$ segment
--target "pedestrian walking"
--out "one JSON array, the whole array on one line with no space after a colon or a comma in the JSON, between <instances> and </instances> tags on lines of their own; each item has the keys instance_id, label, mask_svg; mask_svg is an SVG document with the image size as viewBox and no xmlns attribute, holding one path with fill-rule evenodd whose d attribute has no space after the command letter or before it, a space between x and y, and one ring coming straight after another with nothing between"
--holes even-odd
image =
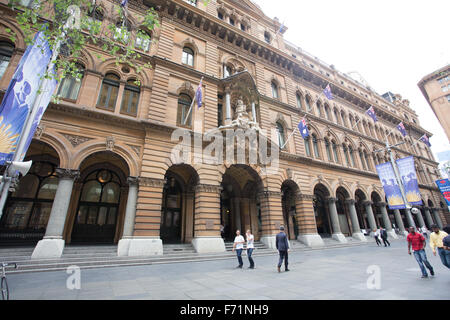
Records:
<instances>
[{"instance_id":1,"label":"pedestrian walking","mask_svg":"<svg viewBox=\"0 0 450 320\"><path fill-rule=\"evenodd\" d=\"M276 235L276 247L279 252L279 261L277 267L278 272L282 272L281 271L280 269L284 259L285 268L285 271L290 271L288 268L288 257L289 245L286 233L284 231L284 227L280 226L279 230L281 231Z\"/></svg>"},{"instance_id":2,"label":"pedestrian walking","mask_svg":"<svg viewBox=\"0 0 450 320\"><path fill-rule=\"evenodd\" d=\"M251 232L251 230L247 230L246 234L247 246L247 253L248 259L250 264L249 269L254 269L255 267L254 261L252 257L252 255L254 248L254 237Z\"/></svg>"},{"instance_id":3,"label":"pedestrian walking","mask_svg":"<svg viewBox=\"0 0 450 320\"><path fill-rule=\"evenodd\" d=\"M389 247L390 245L390 244L388 240L387 241L388 235L388 234L386 230L381 227L380 228L380 236L382 240L385 247L388 245Z\"/></svg>"},{"instance_id":4,"label":"pedestrian walking","mask_svg":"<svg viewBox=\"0 0 450 320\"><path fill-rule=\"evenodd\" d=\"M380 235L379 230L374 229L373 231L373 235L377 244L378 247L381 243L380 239L379 241L379 237Z\"/></svg>"},{"instance_id":5,"label":"pedestrian walking","mask_svg":"<svg viewBox=\"0 0 450 320\"><path fill-rule=\"evenodd\" d=\"M427 230L426 226L422 226L420 229L420 231L425 238L428 239L428 228Z\"/></svg>"},{"instance_id":6,"label":"pedestrian walking","mask_svg":"<svg viewBox=\"0 0 450 320\"><path fill-rule=\"evenodd\" d=\"M434 272L433 268L427 259L425 251L425 247L426 241L424 237L420 233L416 232L414 227L409 227L409 233L407 237L408 247L408 254L412 255L411 254L411 246L413 251L415 258L421 270L422 274L422 278L429 278L426 270L427 267L429 269L431 276L434 276Z\"/></svg>"},{"instance_id":7,"label":"pedestrian walking","mask_svg":"<svg viewBox=\"0 0 450 320\"><path fill-rule=\"evenodd\" d=\"M237 230L236 232L236 236L234 242L232 251L234 251L236 250L238 262L240 264L235 268L242 268L243 266L242 253L244 246L245 240L243 236L241 235L240 234L240 230Z\"/></svg>"},{"instance_id":8,"label":"pedestrian walking","mask_svg":"<svg viewBox=\"0 0 450 320\"><path fill-rule=\"evenodd\" d=\"M431 226L432 231L433 231L430 235L430 247L432 248L433 254L435 257L436 255L436 250L439 255L440 258L443 265L450 269L449 256L450 252L444 249L444 245L443 242L444 238L448 236L448 235L445 231L441 231L438 226L434 224L434 225Z\"/></svg>"},{"instance_id":9,"label":"pedestrian walking","mask_svg":"<svg viewBox=\"0 0 450 320\"><path fill-rule=\"evenodd\" d=\"M225 237L225 228L223 224L220 225L220 231L222 239L223 238Z\"/></svg>"},{"instance_id":10,"label":"pedestrian walking","mask_svg":"<svg viewBox=\"0 0 450 320\"><path fill-rule=\"evenodd\" d=\"M450 225L448 225L442 229L449 234L449 236L446 236L443 240L444 249L449 252L446 252L450 254L450 229ZM450 256L447 256L448 259Z\"/></svg>"}]
</instances>

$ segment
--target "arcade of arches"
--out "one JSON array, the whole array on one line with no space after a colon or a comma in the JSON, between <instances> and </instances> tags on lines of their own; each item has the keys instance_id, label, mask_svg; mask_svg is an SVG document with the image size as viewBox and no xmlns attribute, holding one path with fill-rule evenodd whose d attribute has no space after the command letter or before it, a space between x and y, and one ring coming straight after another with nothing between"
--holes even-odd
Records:
<instances>
[{"instance_id":1,"label":"arcade of arches","mask_svg":"<svg viewBox=\"0 0 450 320\"><path fill-rule=\"evenodd\" d=\"M277 191L268 191L268 180L256 171L257 167L236 164L217 171L221 183L213 184L202 183L198 170L187 164L172 165L166 169L163 180L132 176L129 165L123 157L113 151L102 151L91 153L81 160L77 169L61 168L58 152L48 144L34 139L25 160L33 160L33 166L27 175L21 179L15 191L10 194L5 207L5 212L0 221L0 238L2 245L30 244L46 238L61 238L68 244L116 244L125 239L140 238L156 239L164 244L175 243L195 243L201 239L220 241L232 241L236 230L252 230L256 238L271 247L280 225L284 225L290 240L297 239L309 245L323 245L322 238L331 237L344 243L349 236L366 242L364 233L382 226L396 238L395 230L402 232L410 225L429 227L433 224L443 225L434 203L430 200L420 209L421 213L416 215L404 210L389 210L380 193L375 191L368 195L365 190L357 189L352 193L345 187L339 186L333 193L326 184L319 182L314 186L312 195L303 194L295 180L288 178L283 181ZM220 246L215 245L213 251L220 251ZM124 252L131 255L131 246ZM201 246L196 245L197 251L202 251ZM154 214L144 215L144 211Z\"/></svg>"}]
</instances>

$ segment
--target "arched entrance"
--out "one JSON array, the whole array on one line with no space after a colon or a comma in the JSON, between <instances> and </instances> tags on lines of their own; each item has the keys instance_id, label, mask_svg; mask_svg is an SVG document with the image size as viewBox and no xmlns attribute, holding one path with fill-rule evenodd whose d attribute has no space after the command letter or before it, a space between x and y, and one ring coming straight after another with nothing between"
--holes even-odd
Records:
<instances>
[{"instance_id":1,"label":"arched entrance","mask_svg":"<svg viewBox=\"0 0 450 320\"><path fill-rule=\"evenodd\" d=\"M352 235L352 231L348 207L345 202L345 200L350 198L349 194L348 193L343 187L339 187L336 192L336 199L337 197L336 207L338 215L339 223L341 230L342 233L346 236L350 236Z\"/></svg>"},{"instance_id":2,"label":"arched entrance","mask_svg":"<svg viewBox=\"0 0 450 320\"><path fill-rule=\"evenodd\" d=\"M255 240L259 240L261 233L261 213L259 197L258 193L263 191L262 182L257 172L247 165L236 164L229 167L223 175L221 186L222 188L220 203L221 223L224 227L224 237L226 241L234 240L235 232L239 229L243 235L248 229L252 230Z\"/></svg>"},{"instance_id":3,"label":"arched entrance","mask_svg":"<svg viewBox=\"0 0 450 320\"><path fill-rule=\"evenodd\" d=\"M119 156L112 152L99 152L88 157L80 164L80 178L75 187L72 195L72 199L77 204L72 207L76 209L71 216L73 217L70 241L73 243L94 244L99 244L114 243L118 241L122 227L128 189L126 179L129 175L129 170L125 161Z\"/></svg>"},{"instance_id":4,"label":"arched entrance","mask_svg":"<svg viewBox=\"0 0 450 320\"><path fill-rule=\"evenodd\" d=\"M161 214L160 237L163 243L188 243L193 239L194 229L194 210L195 188L199 181L199 178L195 170L191 166L182 164L173 166L168 169L165 175L165 182L162 201Z\"/></svg>"},{"instance_id":5,"label":"arched entrance","mask_svg":"<svg viewBox=\"0 0 450 320\"><path fill-rule=\"evenodd\" d=\"M322 237L331 237L332 233L330 217L329 218L327 199L329 198L330 194L327 188L323 184L318 184L314 189L314 211L316 220L317 228L317 233Z\"/></svg>"},{"instance_id":6,"label":"arched entrance","mask_svg":"<svg viewBox=\"0 0 450 320\"><path fill-rule=\"evenodd\" d=\"M15 191L10 194L6 202L0 222L0 245L8 245L31 244L42 239L45 233L58 184L58 178L54 170L59 166L59 160L58 155L54 149L47 144L42 142L33 140L28 151L24 161L32 160L33 163L27 175L21 178Z\"/></svg>"},{"instance_id":7,"label":"arched entrance","mask_svg":"<svg viewBox=\"0 0 450 320\"><path fill-rule=\"evenodd\" d=\"M288 181L284 181L281 187L282 199L282 205L284 224L286 227L286 231L289 236L289 239L297 239L299 232L297 217L296 208L296 197L299 192L299 189L296 183L290 180L286 180Z\"/></svg>"}]
</instances>

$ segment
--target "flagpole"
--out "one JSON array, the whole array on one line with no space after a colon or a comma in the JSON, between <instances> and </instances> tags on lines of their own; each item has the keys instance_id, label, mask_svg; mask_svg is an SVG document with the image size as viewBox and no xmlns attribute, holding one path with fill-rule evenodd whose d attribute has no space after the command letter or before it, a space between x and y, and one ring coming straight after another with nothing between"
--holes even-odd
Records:
<instances>
[{"instance_id":1,"label":"flagpole","mask_svg":"<svg viewBox=\"0 0 450 320\"><path fill-rule=\"evenodd\" d=\"M284 146L279 147L282 149L283 149L285 145L286 145L289 140L293 135L295 132L296 131L298 130L294 129L290 135L289 135L287 139L283 145Z\"/></svg>"},{"instance_id":2,"label":"flagpole","mask_svg":"<svg viewBox=\"0 0 450 320\"><path fill-rule=\"evenodd\" d=\"M189 109L186 117L183 122L183 124L184 126L192 110L194 104L196 100L196 98L198 89L197 87L197 91L194 94L194 98ZM200 81L200 82L199 86L202 82L203 78L203 75Z\"/></svg>"}]
</instances>

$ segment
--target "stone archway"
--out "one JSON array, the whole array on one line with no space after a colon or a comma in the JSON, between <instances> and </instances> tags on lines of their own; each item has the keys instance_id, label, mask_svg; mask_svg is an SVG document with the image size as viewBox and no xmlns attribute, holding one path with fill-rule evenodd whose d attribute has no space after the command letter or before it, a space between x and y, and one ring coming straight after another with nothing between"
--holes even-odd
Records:
<instances>
[{"instance_id":1,"label":"stone archway","mask_svg":"<svg viewBox=\"0 0 450 320\"><path fill-rule=\"evenodd\" d=\"M317 233L322 237L329 238L333 233L331 222L328 210L328 206L327 201L330 196L329 190L322 184L317 184L314 189L314 211L316 219L317 229Z\"/></svg>"},{"instance_id":2,"label":"stone archway","mask_svg":"<svg viewBox=\"0 0 450 320\"><path fill-rule=\"evenodd\" d=\"M296 209L296 199L299 193L299 187L294 181L290 180L285 180L282 185L281 188L282 206L284 223L285 227L285 231L288 235L290 239L297 239L299 232L299 224Z\"/></svg>"}]
</instances>

